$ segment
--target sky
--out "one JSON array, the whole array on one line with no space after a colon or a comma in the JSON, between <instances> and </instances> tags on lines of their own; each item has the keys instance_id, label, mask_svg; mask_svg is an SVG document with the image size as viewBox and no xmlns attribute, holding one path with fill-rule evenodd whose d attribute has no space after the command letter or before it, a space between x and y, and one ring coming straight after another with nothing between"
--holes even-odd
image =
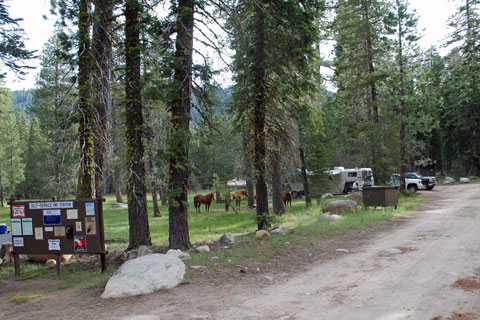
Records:
<instances>
[{"instance_id":1,"label":"sky","mask_svg":"<svg viewBox=\"0 0 480 320\"><path fill-rule=\"evenodd\" d=\"M49 14L50 4L50 0L5 0L5 4L9 6L9 13L11 18L23 18L24 20L19 22L20 26L25 32L25 36L28 40L25 41L26 48L30 50L36 50L40 55L44 44L52 34L55 18ZM410 9L416 9L419 19L418 28L424 36L419 43L422 48L426 49L434 45L438 47L444 43L449 31L447 25L448 18L455 13L458 4L460 0L410 0ZM13 72L7 72L6 86L13 90L29 89L34 87L36 74L39 72L39 60L37 59L28 63L38 68L32 69L25 78L24 80L19 79ZM46 21L42 16L47 15ZM440 50L440 53L447 53Z\"/></svg>"}]
</instances>

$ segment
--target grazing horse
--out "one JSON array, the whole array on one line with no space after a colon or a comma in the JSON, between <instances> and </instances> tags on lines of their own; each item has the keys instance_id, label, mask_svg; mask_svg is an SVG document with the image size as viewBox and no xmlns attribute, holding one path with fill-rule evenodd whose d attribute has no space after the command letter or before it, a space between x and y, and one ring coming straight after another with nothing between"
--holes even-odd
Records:
<instances>
[{"instance_id":1,"label":"grazing horse","mask_svg":"<svg viewBox=\"0 0 480 320\"><path fill-rule=\"evenodd\" d=\"M210 205L213 199L214 201L215 197L215 193L212 192L212 193L205 195L199 194L194 196L194 206L196 210L196 212L200 212L200 208L202 203L205 204L205 208L208 213L209 211Z\"/></svg>"},{"instance_id":2,"label":"grazing horse","mask_svg":"<svg viewBox=\"0 0 480 320\"><path fill-rule=\"evenodd\" d=\"M236 204L236 205L239 209L240 208L241 200L242 200L244 196L248 197L248 191L245 189L227 193L225 196L225 208L227 212L228 212L230 204L234 199Z\"/></svg>"},{"instance_id":3,"label":"grazing horse","mask_svg":"<svg viewBox=\"0 0 480 320\"><path fill-rule=\"evenodd\" d=\"M292 197L292 193L290 192L288 192L284 194L282 198L285 208L289 202L290 206L291 208Z\"/></svg>"}]
</instances>

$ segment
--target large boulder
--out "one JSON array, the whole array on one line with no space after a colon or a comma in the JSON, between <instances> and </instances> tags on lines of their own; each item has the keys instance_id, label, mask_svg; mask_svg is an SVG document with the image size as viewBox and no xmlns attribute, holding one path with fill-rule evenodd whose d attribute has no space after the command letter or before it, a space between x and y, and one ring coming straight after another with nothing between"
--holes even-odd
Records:
<instances>
[{"instance_id":1,"label":"large boulder","mask_svg":"<svg viewBox=\"0 0 480 320\"><path fill-rule=\"evenodd\" d=\"M357 211L357 204L355 201L351 200L336 200L338 201L334 201L327 204L323 207L322 212L341 213L356 213Z\"/></svg>"},{"instance_id":2,"label":"large boulder","mask_svg":"<svg viewBox=\"0 0 480 320\"><path fill-rule=\"evenodd\" d=\"M446 177L445 178L443 183L446 184L453 184L454 182L454 178L448 176Z\"/></svg>"},{"instance_id":3,"label":"large boulder","mask_svg":"<svg viewBox=\"0 0 480 320\"><path fill-rule=\"evenodd\" d=\"M115 273L109 280L101 297L104 298L117 298L147 294L163 289L169 289L177 286L183 279L185 272L185 264L178 258L174 255L158 254L150 254L125 262Z\"/></svg>"},{"instance_id":4,"label":"large boulder","mask_svg":"<svg viewBox=\"0 0 480 320\"><path fill-rule=\"evenodd\" d=\"M471 180L469 178L463 177L458 180L462 183L470 183Z\"/></svg>"},{"instance_id":5,"label":"large boulder","mask_svg":"<svg viewBox=\"0 0 480 320\"><path fill-rule=\"evenodd\" d=\"M354 192L352 195L352 200L356 202L358 206L363 204L363 192Z\"/></svg>"},{"instance_id":6,"label":"large boulder","mask_svg":"<svg viewBox=\"0 0 480 320\"><path fill-rule=\"evenodd\" d=\"M235 238L233 234L231 233L226 233L219 239L218 244L226 244L233 243L235 242Z\"/></svg>"}]
</instances>

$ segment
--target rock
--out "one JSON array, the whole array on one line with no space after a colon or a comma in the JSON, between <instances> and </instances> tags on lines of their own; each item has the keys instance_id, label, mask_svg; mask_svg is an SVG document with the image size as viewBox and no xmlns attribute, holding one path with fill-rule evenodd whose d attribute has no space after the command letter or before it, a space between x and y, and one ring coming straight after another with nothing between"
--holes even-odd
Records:
<instances>
[{"instance_id":1,"label":"rock","mask_svg":"<svg viewBox=\"0 0 480 320\"><path fill-rule=\"evenodd\" d=\"M55 259L49 259L45 262L45 266L56 266L56 264L57 264Z\"/></svg>"},{"instance_id":2,"label":"rock","mask_svg":"<svg viewBox=\"0 0 480 320\"><path fill-rule=\"evenodd\" d=\"M197 320L212 319L211 314L205 311L199 311L201 312L191 314L190 316L190 320Z\"/></svg>"},{"instance_id":3,"label":"rock","mask_svg":"<svg viewBox=\"0 0 480 320\"><path fill-rule=\"evenodd\" d=\"M287 229L287 233L294 233L295 229L295 226L288 226Z\"/></svg>"},{"instance_id":4,"label":"rock","mask_svg":"<svg viewBox=\"0 0 480 320\"><path fill-rule=\"evenodd\" d=\"M382 251L383 256L384 255L387 255L398 254L402 252L400 249L394 248L389 248Z\"/></svg>"},{"instance_id":5,"label":"rock","mask_svg":"<svg viewBox=\"0 0 480 320\"><path fill-rule=\"evenodd\" d=\"M127 261L136 259L138 256L138 250L132 250L127 252Z\"/></svg>"},{"instance_id":6,"label":"rock","mask_svg":"<svg viewBox=\"0 0 480 320\"><path fill-rule=\"evenodd\" d=\"M341 217L341 216L333 214L331 214L328 212L325 213L319 216L320 219L336 221L342 218Z\"/></svg>"},{"instance_id":7,"label":"rock","mask_svg":"<svg viewBox=\"0 0 480 320\"><path fill-rule=\"evenodd\" d=\"M219 239L218 243L221 244L226 244L233 243L235 242L235 238L233 234L231 233L226 233Z\"/></svg>"},{"instance_id":8,"label":"rock","mask_svg":"<svg viewBox=\"0 0 480 320\"><path fill-rule=\"evenodd\" d=\"M204 241L203 244L206 245L211 246L209 247L213 246L216 246L216 243L211 240L208 239Z\"/></svg>"},{"instance_id":9,"label":"rock","mask_svg":"<svg viewBox=\"0 0 480 320\"><path fill-rule=\"evenodd\" d=\"M270 233L275 234L285 234L285 230L282 228L280 227L278 227L272 230L271 231Z\"/></svg>"},{"instance_id":10,"label":"rock","mask_svg":"<svg viewBox=\"0 0 480 320\"><path fill-rule=\"evenodd\" d=\"M363 204L363 192L354 192L352 195L352 200L356 202L358 206Z\"/></svg>"},{"instance_id":11,"label":"rock","mask_svg":"<svg viewBox=\"0 0 480 320\"><path fill-rule=\"evenodd\" d=\"M111 207L111 209L128 209L128 204L126 203L113 203Z\"/></svg>"},{"instance_id":12,"label":"rock","mask_svg":"<svg viewBox=\"0 0 480 320\"><path fill-rule=\"evenodd\" d=\"M336 252L343 253L347 254L351 252L350 251L346 249L336 249Z\"/></svg>"},{"instance_id":13,"label":"rock","mask_svg":"<svg viewBox=\"0 0 480 320\"><path fill-rule=\"evenodd\" d=\"M163 289L169 289L175 287L182 282L185 272L185 265L180 259L173 255L159 254L151 254L125 262L108 281L104 292L101 297L104 298L118 298L146 294Z\"/></svg>"},{"instance_id":14,"label":"rock","mask_svg":"<svg viewBox=\"0 0 480 320\"><path fill-rule=\"evenodd\" d=\"M197 252L202 253L210 252L210 247L207 245L203 245L203 246L198 247L194 250Z\"/></svg>"},{"instance_id":15,"label":"rock","mask_svg":"<svg viewBox=\"0 0 480 320\"><path fill-rule=\"evenodd\" d=\"M29 254L27 255L30 260L38 262L45 262L48 260L52 259L56 260L56 255L52 254ZM70 260L72 256L73 255L61 255L61 262L66 262Z\"/></svg>"},{"instance_id":16,"label":"rock","mask_svg":"<svg viewBox=\"0 0 480 320\"><path fill-rule=\"evenodd\" d=\"M178 249L169 249L166 254L169 255L173 255L183 260L191 258L191 256L189 254Z\"/></svg>"},{"instance_id":17,"label":"rock","mask_svg":"<svg viewBox=\"0 0 480 320\"><path fill-rule=\"evenodd\" d=\"M193 265L192 264L191 269L195 270L199 270L205 268L204 266Z\"/></svg>"},{"instance_id":18,"label":"rock","mask_svg":"<svg viewBox=\"0 0 480 320\"><path fill-rule=\"evenodd\" d=\"M259 239L265 239L269 237L270 235L268 231L264 230L258 230L256 233L256 237Z\"/></svg>"},{"instance_id":19,"label":"rock","mask_svg":"<svg viewBox=\"0 0 480 320\"><path fill-rule=\"evenodd\" d=\"M470 179L465 177L461 177L459 181L462 183L470 183Z\"/></svg>"},{"instance_id":20,"label":"rock","mask_svg":"<svg viewBox=\"0 0 480 320\"><path fill-rule=\"evenodd\" d=\"M153 254L153 251L147 247L145 246L140 246L138 250L137 257L145 256L146 255Z\"/></svg>"},{"instance_id":21,"label":"rock","mask_svg":"<svg viewBox=\"0 0 480 320\"><path fill-rule=\"evenodd\" d=\"M123 250L118 250L114 252L110 259L110 263L114 265L120 265L124 263L127 259L127 255L125 251Z\"/></svg>"},{"instance_id":22,"label":"rock","mask_svg":"<svg viewBox=\"0 0 480 320\"><path fill-rule=\"evenodd\" d=\"M357 204L355 201L351 200L337 200L326 204L322 210L323 212L344 213L356 213L357 211Z\"/></svg>"},{"instance_id":23,"label":"rock","mask_svg":"<svg viewBox=\"0 0 480 320\"><path fill-rule=\"evenodd\" d=\"M448 176L446 177L445 178L443 183L446 184L453 184L454 182L454 178Z\"/></svg>"},{"instance_id":24,"label":"rock","mask_svg":"<svg viewBox=\"0 0 480 320\"><path fill-rule=\"evenodd\" d=\"M329 198L333 198L334 197L333 194L329 193L326 193L322 195L322 200L325 199Z\"/></svg>"},{"instance_id":25,"label":"rock","mask_svg":"<svg viewBox=\"0 0 480 320\"><path fill-rule=\"evenodd\" d=\"M192 257L189 254L178 249L169 249L166 254L169 255L173 255L183 260L184 259L188 259Z\"/></svg>"}]
</instances>

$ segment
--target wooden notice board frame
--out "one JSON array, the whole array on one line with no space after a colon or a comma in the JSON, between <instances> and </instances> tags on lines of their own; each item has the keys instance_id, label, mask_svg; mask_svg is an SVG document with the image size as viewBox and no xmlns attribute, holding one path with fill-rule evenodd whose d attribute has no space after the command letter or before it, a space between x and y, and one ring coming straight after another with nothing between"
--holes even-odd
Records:
<instances>
[{"instance_id":1,"label":"wooden notice board frame","mask_svg":"<svg viewBox=\"0 0 480 320\"><path fill-rule=\"evenodd\" d=\"M103 214L103 203L106 199L99 198L95 199L73 200L31 201L10 201L12 245L15 262L15 273L18 277L20 272L18 254L55 254L57 259L57 272L60 273L60 255L65 254L100 254L103 272L106 270L106 255Z\"/></svg>"}]
</instances>

